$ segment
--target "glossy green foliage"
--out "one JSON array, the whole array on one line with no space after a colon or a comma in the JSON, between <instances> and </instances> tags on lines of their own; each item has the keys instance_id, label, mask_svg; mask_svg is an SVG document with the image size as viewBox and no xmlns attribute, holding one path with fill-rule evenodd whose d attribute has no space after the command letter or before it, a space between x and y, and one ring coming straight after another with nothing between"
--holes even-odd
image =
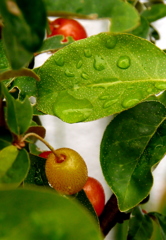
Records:
<instances>
[{"instance_id":1,"label":"glossy green foliage","mask_svg":"<svg viewBox=\"0 0 166 240\"><path fill-rule=\"evenodd\" d=\"M136 36L137 36L147 39L150 31L149 23L142 15L140 19L140 24L132 31L130 33Z\"/></svg>"},{"instance_id":2,"label":"glossy green foliage","mask_svg":"<svg viewBox=\"0 0 166 240\"><path fill-rule=\"evenodd\" d=\"M59 35L51 37L45 39L43 42L42 46L41 47L38 51L38 53L41 53L51 51L55 51L63 47L68 45L74 41L72 37L68 37L68 42L60 42L63 40L63 36Z\"/></svg>"},{"instance_id":3,"label":"glossy green foliage","mask_svg":"<svg viewBox=\"0 0 166 240\"><path fill-rule=\"evenodd\" d=\"M164 4L155 4L153 5L149 8L144 11L143 11L141 15L146 18L149 22L153 22L166 16L166 5Z\"/></svg>"},{"instance_id":4,"label":"glossy green foliage","mask_svg":"<svg viewBox=\"0 0 166 240\"><path fill-rule=\"evenodd\" d=\"M137 207L133 209L131 215L132 213L132 217L130 218L129 225L129 229L128 233L127 240L149 240L151 237L153 230L153 226L151 218L146 214L145 215L139 207Z\"/></svg>"},{"instance_id":5,"label":"glossy green foliage","mask_svg":"<svg viewBox=\"0 0 166 240\"><path fill-rule=\"evenodd\" d=\"M111 22L110 31L115 32L120 32L130 30L136 27L139 23L139 17L138 13L134 7L128 3L121 0L106 0L101 2L100 0L88 0L80 1L74 0L71 2L67 1L69 0L64 0L63 2L60 0L53 1L51 0L45 0L45 2L47 9L51 16L51 12L61 12L62 15L71 14L91 15L96 14L98 18L107 18L111 19Z\"/></svg>"},{"instance_id":6,"label":"glossy green foliage","mask_svg":"<svg viewBox=\"0 0 166 240\"><path fill-rule=\"evenodd\" d=\"M165 154L166 140L166 123L165 119L166 115L166 109L161 103L153 101L139 103L136 107L123 112L116 116L106 129L102 139L100 157L102 170L107 182L117 197L119 206L122 211L130 209L138 204L148 195L153 183L153 180L151 172L153 166L161 160Z\"/></svg>"},{"instance_id":7,"label":"glossy green foliage","mask_svg":"<svg viewBox=\"0 0 166 240\"><path fill-rule=\"evenodd\" d=\"M29 127L32 119L33 110L28 98L26 97L22 102L18 100L16 100L11 96L6 87L2 84L3 90L4 95L6 100L6 108L5 115L7 124L11 132L15 133L16 135L20 135L26 132L26 131Z\"/></svg>"},{"instance_id":8,"label":"glossy green foliage","mask_svg":"<svg viewBox=\"0 0 166 240\"><path fill-rule=\"evenodd\" d=\"M42 0L24 0L26 1L19 0L11 1L1 0L0 5L1 13L4 24L3 31L3 37L2 37L5 47L8 58L13 69L18 69L24 66L32 58L32 54L39 49L42 44L45 32L46 22L46 16L45 7Z\"/></svg>"},{"instance_id":9,"label":"glossy green foliage","mask_svg":"<svg viewBox=\"0 0 166 240\"><path fill-rule=\"evenodd\" d=\"M0 188L5 189L8 185L14 187L18 187L27 175L29 168L29 158L27 153L25 149L19 150L15 147L16 146L11 145L4 148L0 151Z\"/></svg>"},{"instance_id":10,"label":"glossy green foliage","mask_svg":"<svg viewBox=\"0 0 166 240\"><path fill-rule=\"evenodd\" d=\"M77 202L72 199L70 199L49 191L30 190L24 189L20 189L16 190L1 191L0 206L1 217L0 220L0 238L7 240L16 240L20 239L29 240L43 239L44 240L49 239L54 240L69 240L73 239L86 240L84 239L93 240L101 240L103 239L96 223L92 216Z\"/></svg>"},{"instance_id":11,"label":"glossy green foliage","mask_svg":"<svg viewBox=\"0 0 166 240\"><path fill-rule=\"evenodd\" d=\"M102 33L97 35L75 42L58 51L52 56L39 68L37 73L41 79L37 84L38 91L37 106L38 110L47 114L54 115L66 122L71 123L86 121L90 121L123 111L134 106L151 95L158 93L166 88L166 54L148 41L129 34L118 34Z\"/></svg>"}]
</instances>

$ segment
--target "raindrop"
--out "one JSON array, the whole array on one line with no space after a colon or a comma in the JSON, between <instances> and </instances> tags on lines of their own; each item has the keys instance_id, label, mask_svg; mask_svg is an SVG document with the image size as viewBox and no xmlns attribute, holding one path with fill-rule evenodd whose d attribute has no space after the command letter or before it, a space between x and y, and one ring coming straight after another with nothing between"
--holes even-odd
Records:
<instances>
[{"instance_id":1,"label":"raindrop","mask_svg":"<svg viewBox=\"0 0 166 240\"><path fill-rule=\"evenodd\" d=\"M106 100L111 96L107 95L103 95L98 98L101 100Z\"/></svg>"},{"instance_id":2,"label":"raindrop","mask_svg":"<svg viewBox=\"0 0 166 240\"><path fill-rule=\"evenodd\" d=\"M164 82L162 83L157 83L156 82L155 87L160 90L165 90L166 88L166 83Z\"/></svg>"},{"instance_id":3,"label":"raindrop","mask_svg":"<svg viewBox=\"0 0 166 240\"><path fill-rule=\"evenodd\" d=\"M76 65L77 70L78 69L81 68L83 63L82 60L79 60L77 64Z\"/></svg>"},{"instance_id":4,"label":"raindrop","mask_svg":"<svg viewBox=\"0 0 166 240\"><path fill-rule=\"evenodd\" d=\"M149 93L153 92L153 88L148 88L147 91L147 93Z\"/></svg>"},{"instance_id":5,"label":"raindrop","mask_svg":"<svg viewBox=\"0 0 166 240\"><path fill-rule=\"evenodd\" d=\"M72 123L81 122L86 120L91 114L93 110L93 107L89 100L85 99L77 99L71 95L66 92L68 91L62 91L58 96L54 105L53 106L53 110L55 115L65 122Z\"/></svg>"},{"instance_id":6,"label":"raindrop","mask_svg":"<svg viewBox=\"0 0 166 240\"><path fill-rule=\"evenodd\" d=\"M84 49L84 53L85 57L90 58L92 55L91 51L88 47L88 49Z\"/></svg>"},{"instance_id":7,"label":"raindrop","mask_svg":"<svg viewBox=\"0 0 166 240\"><path fill-rule=\"evenodd\" d=\"M117 99L113 99L111 100L110 100L104 103L103 108L108 108L117 102Z\"/></svg>"},{"instance_id":8,"label":"raindrop","mask_svg":"<svg viewBox=\"0 0 166 240\"><path fill-rule=\"evenodd\" d=\"M68 69L65 70L65 75L68 77L74 77L75 76L73 72L72 72Z\"/></svg>"},{"instance_id":9,"label":"raindrop","mask_svg":"<svg viewBox=\"0 0 166 240\"><path fill-rule=\"evenodd\" d=\"M55 61L58 66L63 66L64 64L64 60L63 56L60 56L56 58Z\"/></svg>"},{"instance_id":10,"label":"raindrop","mask_svg":"<svg viewBox=\"0 0 166 240\"><path fill-rule=\"evenodd\" d=\"M140 102L140 100L136 98L132 98L134 99L126 99L122 102L122 106L125 108L129 108L132 107Z\"/></svg>"},{"instance_id":11,"label":"raindrop","mask_svg":"<svg viewBox=\"0 0 166 240\"><path fill-rule=\"evenodd\" d=\"M82 73L81 76L83 79L88 80L89 78L88 74L84 73Z\"/></svg>"},{"instance_id":12,"label":"raindrop","mask_svg":"<svg viewBox=\"0 0 166 240\"><path fill-rule=\"evenodd\" d=\"M131 65L130 60L131 59L127 56L123 56L119 57L117 64L118 67L122 69L126 69Z\"/></svg>"},{"instance_id":13,"label":"raindrop","mask_svg":"<svg viewBox=\"0 0 166 240\"><path fill-rule=\"evenodd\" d=\"M105 44L108 49L112 49L116 46L117 42L117 37L115 35L111 35L113 36L110 36L110 38L106 40L106 44Z\"/></svg>"},{"instance_id":14,"label":"raindrop","mask_svg":"<svg viewBox=\"0 0 166 240\"><path fill-rule=\"evenodd\" d=\"M101 71L105 69L106 65L105 60L100 56L95 56L94 63L94 68L99 71Z\"/></svg>"}]
</instances>

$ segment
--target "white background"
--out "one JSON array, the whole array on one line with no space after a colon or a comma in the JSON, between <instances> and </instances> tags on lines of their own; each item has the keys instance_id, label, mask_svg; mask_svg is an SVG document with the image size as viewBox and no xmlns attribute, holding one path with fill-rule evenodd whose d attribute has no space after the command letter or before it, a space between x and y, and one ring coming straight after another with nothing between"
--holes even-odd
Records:
<instances>
[{"instance_id":1,"label":"white background","mask_svg":"<svg viewBox=\"0 0 166 240\"><path fill-rule=\"evenodd\" d=\"M104 188L106 196L106 201L110 197L111 193L110 189L106 183L101 170L99 159L100 141L101 143L102 136L106 127L109 123L112 117L108 117L98 120L92 122L84 123L69 124L63 122L59 119L53 116L41 116L41 120L43 125L46 129L46 135L45 139L56 149L62 147L66 147L71 148L79 152L86 162L88 167L89 176L97 178L102 184ZM166 162L164 158L161 162L157 168L154 172L154 176L155 180L152 190L150 202L151 204L147 206L147 210L154 211L158 209L156 204L163 191L166 190ZM84 20L79 20L86 30L89 36L108 30L108 22L105 20L90 20L92 21ZM166 48L166 19L162 19L154 23L154 26L160 31L161 40L157 41L157 45L162 49ZM36 58L35 67L39 66L51 55L47 54L42 54ZM43 150L48 150L43 143L37 142L38 146ZM104 239L107 240L112 240L111 233Z\"/></svg>"}]
</instances>

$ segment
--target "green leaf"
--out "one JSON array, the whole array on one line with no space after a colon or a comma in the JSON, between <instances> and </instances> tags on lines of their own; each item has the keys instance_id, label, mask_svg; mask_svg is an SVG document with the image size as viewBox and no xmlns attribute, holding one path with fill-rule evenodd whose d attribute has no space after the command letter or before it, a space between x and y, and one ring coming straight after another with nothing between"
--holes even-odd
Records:
<instances>
[{"instance_id":1,"label":"green leaf","mask_svg":"<svg viewBox=\"0 0 166 240\"><path fill-rule=\"evenodd\" d=\"M24 181L25 184L34 184L40 186L49 186L48 181L45 174L45 165L46 159L42 158L38 156L32 155L34 154L29 154L30 158L31 166L28 174L25 180Z\"/></svg>"},{"instance_id":2,"label":"green leaf","mask_svg":"<svg viewBox=\"0 0 166 240\"><path fill-rule=\"evenodd\" d=\"M68 37L68 42L60 42L63 40L63 36L59 35L51 37L50 37L44 40L42 45L40 49L39 48L38 53L42 53L50 51L55 51L63 47L68 45L74 41L72 37Z\"/></svg>"},{"instance_id":3,"label":"green leaf","mask_svg":"<svg viewBox=\"0 0 166 240\"><path fill-rule=\"evenodd\" d=\"M4 45L1 39L0 42L0 73L4 72L10 69L10 66L7 58L5 52L4 47ZM1 77L1 73L0 75Z\"/></svg>"},{"instance_id":4,"label":"green leaf","mask_svg":"<svg viewBox=\"0 0 166 240\"><path fill-rule=\"evenodd\" d=\"M24 66L29 62L33 55L32 53L36 51L41 47L44 37L45 33L46 21L46 17L45 6L41 0L32 1L34 0L24 0L26 1L18 0L12 1L0 0L0 7L3 20L5 24L3 28L3 38L2 38L4 42L7 55L13 69L18 69Z\"/></svg>"},{"instance_id":5,"label":"green leaf","mask_svg":"<svg viewBox=\"0 0 166 240\"><path fill-rule=\"evenodd\" d=\"M59 11L62 15L66 13L74 13L84 15L92 15L97 14L98 18L110 18L111 20L111 26L110 30L113 32L118 32L130 30L134 28L138 25L139 21L139 15L135 8L131 5L128 3L121 0L106 0L102 2L102 8L101 5L101 1L99 0L88 0L80 1L74 0L71 2L67 1L69 0L64 0L63 2L60 0L53 1L51 0L45 0L46 8L47 6L47 11L51 12L55 11L58 13Z\"/></svg>"},{"instance_id":6,"label":"green leaf","mask_svg":"<svg viewBox=\"0 0 166 240\"><path fill-rule=\"evenodd\" d=\"M34 240L39 239L46 240L50 239L51 240L72 240L76 239L83 240L87 239L90 240L103 240L98 226L93 218L80 204L72 199L70 199L49 191L30 190L24 189L16 189L18 190L2 191L1 190L0 207L1 216L0 221L0 238L7 240L16 240L20 239L29 240L29 239Z\"/></svg>"},{"instance_id":7,"label":"green leaf","mask_svg":"<svg viewBox=\"0 0 166 240\"><path fill-rule=\"evenodd\" d=\"M0 127L0 150L10 145L11 145L11 143L13 140L12 136L9 130L5 129L4 126L2 127Z\"/></svg>"},{"instance_id":8,"label":"green leaf","mask_svg":"<svg viewBox=\"0 0 166 240\"><path fill-rule=\"evenodd\" d=\"M29 160L28 155L25 149L20 150L18 151L16 147L12 145L6 147L0 151L0 188L6 188L7 184L11 184L10 185L15 187L19 186L26 176L28 172L29 168Z\"/></svg>"},{"instance_id":9,"label":"green leaf","mask_svg":"<svg viewBox=\"0 0 166 240\"><path fill-rule=\"evenodd\" d=\"M149 8L142 12L142 16L146 18L149 22L153 22L166 16L166 5L164 4L155 4L153 5Z\"/></svg>"},{"instance_id":10,"label":"green leaf","mask_svg":"<svg viewBox=\"0 0 166 240\"><path fill-rule=\"evenodd\" d=\"M149 22L146 20L147 19L141 16L140 21L141 19L141 21L138 27L136 28L132 31L130 33L137 36L147 39L148 37L149 31L150 29Z\"/></svg>"},{"instance_id":11,"label":"green leaf","mask_svg":"<svg viewBox=\"0 0 166 240\"><path fill-rule=\"evenodd\" d=\"M149 193L153 183L153 180L151 172L152 167L158 163L162 159L165 154L166 144L166 123L165 119L166 115L166 109L161 103L153 101L139 103L137 106L121 113L114 118L107 127L106 129L101 143L100 156L101 165L103 173L108 184L117 197L119 208L123 211L127 211L141 202Z\"/></svg>"},{"instance_id":12,"label":"green leaf","mask_svg":"<svg viewBox=\"0 0 166 240\"><path fill-rule=\"evenodd\" d=\"M153 225L151 219L148 215L142 213L142 210L138 207L137 207L133 209L131 218L129 222L129 230L127 238L127 240L148 240L151 238L153 230Z\"/></svg>"},{"instance_id":13,"label":"green leaf","mask_svg":"<svg viewBox=\"0 0 166 240\"><path fill-rule=\"evenodd\" d=\"M92 205L87 197L85 192L83 191L85 190L81 190L76 196L76 198L81 204L87 208L94 217L98 224L99 224L99 221L95 211Z\"/></svg>"},{"instance_id":14,"label":"green leaf","mask_svg":"<svg viewBox=\"0 0 166 240\"><path fill-rule=\"evenodd\" d=\"M100 34L75 42L58 51L47 60L38 70L37 74L39 74L41 81L36 83L38 90L37 106L38 110L44 113L57 116L64 121L69 123L90 121L123 111L134 106L151 95L157 94L166 88L166 73L165 69L166 63L166 56L164 52L148 41L129 34L120 34L100 33Z\"/></svg>"},{"instance_id":15,"label":"green leaf","mask_svg":"<svg viewBox=\"0 0 166 240\"><path fill-rule=\"evenodd\" d=\"M160 226L160 230L162 237L163 240L166 240L166 216L161 214L162 213L155 212L151 212L147 214L149 215L149 216L156 221L157 221L158 225Z\"/></svg>"},{"instance_id":16,"label":"green leaf","mask_svg":"<svg viewBox=\"0 0 166 240\"><path fill-rule=\"evenodd\" d=\"M8 126L11 131L17 135L20 135L26 132L26 131L29 127L32 119L33 111L33 110L30 103L28 98L25 98L22 102L13 98L5 87L3 84L3 90L6 100L7 105L5 110L5 115L7 123Z\"/></svg>"}]
</instances>

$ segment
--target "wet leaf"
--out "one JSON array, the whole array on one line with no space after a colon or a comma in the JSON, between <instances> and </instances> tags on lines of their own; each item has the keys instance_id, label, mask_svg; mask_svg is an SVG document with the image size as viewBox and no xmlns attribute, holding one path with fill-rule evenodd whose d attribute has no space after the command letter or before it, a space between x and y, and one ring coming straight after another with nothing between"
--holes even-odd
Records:
<instances>
[{"instance_id":1,"label":"wet leaf","mask_svg":"<svg viewBox=\"0 0 166 240\"><path fill-rule=\"evenodd\" d=\"M55 51L63 47L68 45L74 41L71 37L68 37L68 42L66 43L67 42L63 43L61 42L63 38L63 36L59 35L51 37L50 37L44 40L42 46L38 51L37 54L50 51Z\"/></svg>"},{"instance_id":2,"label":"wet leaf","mask_svg":"<svg viewBox=\"0 0 166 240\"><path fill-rule=\"evenodd\" d=\"M129 34L120 34L100 33L100 34L73 43L58 51L47 60L38 70L37 74L39 74L41 81L36 83L38 91L37 106L38 110L46 114L54 115L66 122L70 123L91 121L123 111L134 106L148 97L160 92L166 88L166 56L164 52L148 41Z\"/></svg>"},{"instance_id":3,"label":"wet leaf","mask_svg":"<svg viewBox=\"0 0 166 240\"><path fill-rule=\"evenodd\" d=\"M127 240L148 240L151 238L153 230L153 226L151 218L147 215L142 213L142 211L139 207L135 207L132 212L132 216L129 222L129 230L127 238Z\"/></svg>"},{"instance_id":4,"label":"wet leaf","mask_svg":"<svg viewBox=\"0 0 166 240\"><path fill-rule=\"evenodd\" d=\"M86 240L84 239L93 240L101 240L103 239L99 230L98 226L93 218L80 204L72 199L67 198L50 191L39 191L39 189L32 190L22 189L18 189L16 190L1 191L0 206L1 217L0 220L0 238L7 240L18 240L18 238L26 240L47 239L69 240L73 239Z\"/></svg>"},{"instance_id":5,"label":"wet leaf","mask_svg":"<svg viewBox=\"0 0 166 240\"><path fill-rule=\"evenodd\" d=\"M1 188L5 189L7 186L7 184L14 187L18 187L27 175L29 168L29 160L28 155L25 149L20 150L18 151L16 147L12 145L9 146L4 148L0 151L0 188Z\"/></svg>"},{"instance_id":6,"label":"wet leaf","mask_svg":"<svg viewBox=\"0 0 166 240\"><path fill-rule=\"evenodd\" d=\"M26 132L26 131L29 127L32 119L33 111L33 110L30 103L28 98L25 98L22 102L13 98L3 84L3 90L6 100L6 105L7 103L5 114L7 124L10 130L17 135L20 135Z\"/></svg>"},{"instance_id":7,"label":"wet leaf","mask_svg":"<svg viewBox=\"0 0 166 240\"><path fill-rule=\"evenodd\" d=\"M62 1L60 0L53 1L49 0L45 0L45 3L48 11L51 12L55 11L58 13L59 11L62 15L66 13L72 14L73 13L84 15L89 15L93 16L93 15L97 14L98 18L110 18L111 20L111 25L110 30L113 32L118 32L130 30L134 28L138 25L139 21L139 17L138 13L134 7L128 3L121 0L106 0L102 2L102 8L101 5L101 1L99 0L87 0L81 1L73 0L72 3L67 0Z\"/></svg>"},{"instance_id":8,"label":"wet leaf","mask_svg":"<svg viewBox=\"0 0 166 240\"><path fill-rule=\"evenodd\" d=\"M7 58L5 52L4 47L4 45L1 39L0 41L0 73L3 73L4 72L10 69L10 66ZM1 77L1 74L0 75Z\"/></svg>"},{"instance_id":9,"label":"wet leaf","mask_svg":"<svg viewBox=\"0 0 166 240\"><path fill-rule=\"evenodd\" d=\"M44 37L45 33L46 21L46 17L45 6L41 0L31 1L33 0L25 0L24 2L20 0L13 1L9 0L1 0L0 3L1 13L4 24L5 22L2 32L4 37L2 37L5 47L7 56L13 69L18 69L26 65L30 61L32 57L34 52L38 50L42 44Z\"/></svg>"},{"instance_id":10,"label":"wet leaf","mask_svg":"<svg viewBox=\"0 0 166 240\"><path fill-rule=\"evenodd\" d=\"M139 103L137 106L121 113L114 118L106 128L101 144L100 157L101 165L103 173L107 182L117 197L119 206L122 211L127 211L141 202L149 193L153 184L152 167L158 163L165 155L166 141L166 123L165 119L166 115L166 109L161 103L153 101Z\"/></svg>"}]
</instances>

